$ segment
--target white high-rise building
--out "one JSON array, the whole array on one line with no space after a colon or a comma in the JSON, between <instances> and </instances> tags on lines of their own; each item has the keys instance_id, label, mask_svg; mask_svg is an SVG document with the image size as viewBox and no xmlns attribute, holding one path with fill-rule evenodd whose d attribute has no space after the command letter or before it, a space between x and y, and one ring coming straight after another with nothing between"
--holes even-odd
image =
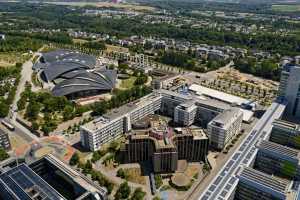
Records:
<instances>
[{"instance_id":1,"label":"white high-rise building","mask_svg":"<svg viewBox=\"0 0 300 200\"><path fill-rule=\"evenodd\" d=\"M281 74L280 84L278 93L279 97L282 97L286 99L288 103L285 112L285 114L289 116L300 117L300 101L299 103L300 95L300 66L298 65L286 64L283 68Z\"/></svg>"}]
</instances>

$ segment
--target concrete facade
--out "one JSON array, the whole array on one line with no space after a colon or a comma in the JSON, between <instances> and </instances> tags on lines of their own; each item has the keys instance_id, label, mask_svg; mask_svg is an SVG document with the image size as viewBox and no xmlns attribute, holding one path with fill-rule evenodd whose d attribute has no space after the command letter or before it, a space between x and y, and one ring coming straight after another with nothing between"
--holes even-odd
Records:
<instances>
[{"instance_id":1,"label":"concrete facade","mask_svg":"<svg viewBox=\"0 0 300 200\"><path fill-rule=\"evenodd\" d=\"M102 145L119 137L124 133L131 131L131 125L138 120L150 114L159 113L165 116L172 117L176 123L177 122L184 126L188 126L198 121L204 128L210 120L230 107L226 104L213 100L207 100L197 99L193 96L179 94L179 93L166 90L158 90L134 102L125 105L113 110L109 113L85 125L80 127L81 141L82 146L92 151L99 150ZM180 105L185 105L186 102L192 109L189 108L187 111L181 109Z\"/></svg>"},{"instance_id":2,"label":"concrete facade","mask_svg":"<svg viewBox=\"0 0 300 200\"><path fill-rule=\"evenodd\" d=\"M241 110L238 108L234 108L227 110L222 113L214 118L208 125L208 136L210 140L210 145L215 148L221 150L234 138L234 136L240 132L242 122L243 118L243 114Z\"/></svg>"},{"instance_id":3,"label":"concrete facade","mask_svg":"<svg viewBox=\"0 0 300 200\"><path fill-rule=\"evenodd\" d=\"M283 68L281 74L280 84L278 93L280 97L282 97L286 99L288 103L285 112L286 115L291 116L298 118L300 118L300 75L299 77L300 71L300 66L296 65L286 64Z\"/></svg>"},{"instance_id":4,"label":"concrete facade","mask_svg":"<svg viewBox=\"0 0 300 200\"><path fill-rule=\"evenodd\" d=\"M137 163L147 161L151 161L155 173L166 173L175 172L177 169L177 164L178 160L186 160L190 162L197 162L201 161L206 162L206 157L208 153L208 139L204 132L200 129L182 129L178 132L172 136L168 137L164 137L163 139L158 139L152 136L148 133L132 135L129 136L125 144L121 149L121 153L124 163Z\"/></svg>"}]
</instances>

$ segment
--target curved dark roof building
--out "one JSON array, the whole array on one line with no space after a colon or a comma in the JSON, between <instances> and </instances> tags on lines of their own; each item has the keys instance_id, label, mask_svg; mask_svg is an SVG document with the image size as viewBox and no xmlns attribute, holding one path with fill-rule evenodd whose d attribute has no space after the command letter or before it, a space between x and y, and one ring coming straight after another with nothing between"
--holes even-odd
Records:
<instances>
[{"instance_id":1,"label":"curved dark roof building","mask_svg":"<svg viewBox=\"0 0 300 200\"><path fill-rule=\"evenodd\" d=\"M83 96L102 93L103 92L111 91L114 88L116 80L117 75L116 71L112 70L108 70L106 71L83 72L77 75L71 79L67 79L61 82L54 87L52 91L53 95L58 96L68 96L70 97Z\"/></svg>"},{"instance_id":2,"label":"curved dark roof building","mask_svg":"<svg viewBox=\"0 0 300 200\"><path fill-rule=\"evenodd\" d=\"M44 80L50 82L66 73L72 72L72 71L76 70L80 70L87 69L85 70L92 69L88 66L77 62L63 61L60 61L52 63L50 65L43 70L42 75Z\"/></svg>"},{"instance_id":3,"label":"curved dark roof building","mask_svg":"<svg viewBox=\"0 0 300 200\"><path fill-rule=\"evenodd\" d=\"M57 61L67 61L76 62L84 64L90 68L93 68L96 64L96 58L93 56L81 53L77 51L73 51L61 49L53 51L50 52L44 53L43 54L41 60L42 62L47 63L53 63Z\"/></svg>"},{"instance_id":4,"label":"curved dark roof building","mask_svg":"<svg viewBox=\"0 0 300 200\"><path fill-rule=\"evenodd\" d=\"M67 50L58 50L49 52L42 55L40 61L44 66L40 68L41 72L41 77L44 81L48 82L52 82L56 84L52 91L53 95L58 96L65 96L73 98L80 96L88 96L93 95L100 94L104 92L111 91L115 86L117 75L116 71L112 70L96 70L96 58L92 56L86 54L82 54L78 52Z\"/></svg>"}]
</instances>

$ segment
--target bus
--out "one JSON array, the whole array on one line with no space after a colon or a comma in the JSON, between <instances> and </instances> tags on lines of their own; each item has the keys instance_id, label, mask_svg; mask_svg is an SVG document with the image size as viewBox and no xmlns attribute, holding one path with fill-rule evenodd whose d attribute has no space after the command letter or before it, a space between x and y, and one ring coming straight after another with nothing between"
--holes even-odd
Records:
<instances>
[{"instance_id":1,"label":"bus","mask_svg":"<svg viewBox=\"0 0 300 200\"><path fill-rule=\"evenodd\" d=\"M15 127L10 123L4 120L2 120L1 123L7 128L11 131L14 131L15 129Z\"/></svg>"}]
</instances>

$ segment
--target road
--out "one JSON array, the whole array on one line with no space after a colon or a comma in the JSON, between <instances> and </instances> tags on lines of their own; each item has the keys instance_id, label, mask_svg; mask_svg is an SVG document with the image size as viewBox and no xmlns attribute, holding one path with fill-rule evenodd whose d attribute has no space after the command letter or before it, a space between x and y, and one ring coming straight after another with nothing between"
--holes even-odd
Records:
<instances>
[{"instance_id":1,"label":"road","mask_svg":"<svg viewBox=\"0 0 300 200\"><path fill-rule=\"evenodd\" d=\"M238 180L236 174L239 172L243 165L248 167L255 157L256 151L255 145L259 140L263 139L270 133L274 119L280 118L285 108L285 104L282 104L274 102L269 108L263 116L257 123L250 133L243 141L239 147L223 167L216 175L215 177L206 188L204 192L200 194L196 199L203 200L228 199L228 198L234 190L235 186Z\"/></svg>"},{"instance_id":2,"label":"road","mask_svg":"<svg viewBox=\"0 0 300 200\"><path fill-rule=\"evenodd\" d=\"M31 59L24 63L22 67L21 76L19 84L17 88L16 94L9 113L9 121L14 125L16 130L15 132L19 134L24 136L23 138L30 141L34 140L39 141L39 138L33 134L26 128L16 121L17 115L17 103L19 100L21 96L21 94L25 89L26 82L31 82L31 78L33 71L32 69L33 65L32 61L34 57L39 55L39 53L34 53Z\"/></svg>"}]
</instances>

